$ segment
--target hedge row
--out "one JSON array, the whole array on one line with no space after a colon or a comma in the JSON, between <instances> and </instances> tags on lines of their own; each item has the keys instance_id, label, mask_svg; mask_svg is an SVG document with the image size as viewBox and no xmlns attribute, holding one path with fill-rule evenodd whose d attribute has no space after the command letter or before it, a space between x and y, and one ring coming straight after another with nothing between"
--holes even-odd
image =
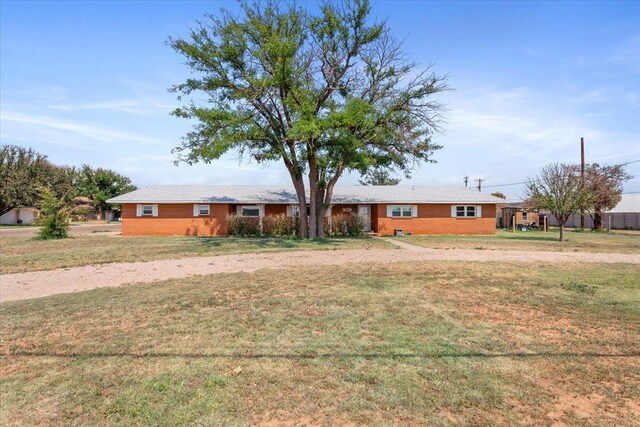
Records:
<instances>
[{"instance_id":1,"label":"hedge row","mask_svg":"<svg viewBox=\"0 0 640 427\"><path fill-rule=\"evenodd\" d=\"M297 236L300 222L300 217L289 217L282 214L278 215L269 215L262 218L262 225L260 219L255 217L243 217L235 215L228 215L227 220L229 227L229 235L241 237L255 237L259 236L268 237L275 236L292 237ZM325 217L325 234L329 236L355 237L359 237L363 235L365 226L364 218L357 215L332 215L331 222Z\"/></svg>"}]
</instances>

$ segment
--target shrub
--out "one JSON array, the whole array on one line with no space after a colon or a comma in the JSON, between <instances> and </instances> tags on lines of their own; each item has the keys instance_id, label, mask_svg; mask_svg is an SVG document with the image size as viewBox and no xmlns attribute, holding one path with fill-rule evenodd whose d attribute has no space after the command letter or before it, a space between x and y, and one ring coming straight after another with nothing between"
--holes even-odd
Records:
<instances>
[{"instance_id":1,"label":"shrub","mask_svg":"<svg viewBox=\"0 0 640 427\"><path fill-rule=\"evenodd\" d=\"M227 215L227 220L229 227L229 235L241 237L254 236L261 236L260 227L260 223L259 218L253 217L242 217L235 215Z\"/></svg>"},{"instance_id":2,"label":"shrub","mask_svg":"<svg viewBox=\"0 0 640 427\"><path fill-rule=\"evenodd\" d=\"M325 233L329 235L347 237L361 237L364 233L365 225L365 221L363 217L358 215L352 215L338 214L331 217L331 224L329 227L329 221L325 219Z\"/></svg>"},{"instance_id":3,"label":"shrub","mask_svg":"<svg viewBox=\"0 0 640 427\"><path fill-rule=\"evenodd\" d=\"M42 216L39 222L41 228L37 238L45 240L52 239L60 239L68 237L68 225L69 210L64 201L55 197L51 191L45 188L41 190L42 200L41 212Z\"/></svg>"},{"instance_id":4,"label":"shrub","mask_svg":"<svg viewBox=\"0 0 640 427\"><path fill-rule=\"evenodd\" d=\"M295 235L295 229L294 231L295 219L282 214L277 215L271 215L263 217L262 222L262 236L291 236Z\"/></svg>"}]
</instances>

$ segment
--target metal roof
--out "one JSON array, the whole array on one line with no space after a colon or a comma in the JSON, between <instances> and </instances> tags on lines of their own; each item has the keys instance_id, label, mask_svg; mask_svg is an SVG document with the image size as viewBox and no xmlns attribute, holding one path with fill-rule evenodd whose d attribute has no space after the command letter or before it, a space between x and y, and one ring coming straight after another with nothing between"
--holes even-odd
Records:
<instances>
[{"instance_id":1,"label":"metal roof","mask_svg":"<svg viewBox=\"0 0 640 427\"><path fill-rule=\"evenodd\" d=\"M609 213L640 213L640 194L623 194L620 202L612 209L607 211Z\"/></svg>"},{"instance_id":2,"label":"metal roof","mask_svg":"<svg viewBox=\"0 0 640 427\"><path fill-rule=\"evenodd\" d=\"M293 187L281 186L210 185L164 185L146 187L107 200L108 203L203 203L239 204L244 203L269 204L282 204L297 203L297 197ZM491 204L504 203L504 200L470 188L447 186L337 186L334 190L333 203L439 203L443 204L456 203L477 203Z\"/></svg>"}]
</instances>

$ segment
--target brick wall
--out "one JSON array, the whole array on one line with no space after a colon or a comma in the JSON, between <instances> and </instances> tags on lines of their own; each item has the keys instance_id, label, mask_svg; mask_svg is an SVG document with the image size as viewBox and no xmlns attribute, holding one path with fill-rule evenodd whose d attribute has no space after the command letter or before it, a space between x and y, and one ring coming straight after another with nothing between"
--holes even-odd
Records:
<instances>
[{"instance_id":1,"label":"brick wall","mask_svg":"<svg viewBox=\"0 0 640 427\"><path fill-rule=\"evenodd\" d=\"M418 217L412 218L387 218L387 204L380 204L375 207L377 222L373 228L381 235L392 235L395 229L401 229L406 233L417 234L449 234L490 235L496 233L495 212L495 205L482 205L482 218L451 218L451 205L433 204L418 204Z\"/></svg>"},{"instance_id":2,"label":"brick wall","mask_svg":"<svg viewBox=\"0 0 640 427\"><path fill-rule=\"evenodd\" d=\"M210 216L193 217L193 204L159 204L157 217L150 216L136 217L136 204L123 204L122 209L122 234L126 236L155 235L204 236L228 235L226 219L227 214L235 214L235 205L221 204L210 204ZM482 205L482 218L451 218L451 205L418 204L418 218L389 218L386 211L387 204L371 204L372 229L382 235L391 235L397 228L415 234L496 234L495 217L495 205ZM286 214L286 205L266 205L265 210L267 215ZM336 205L333 210L333 214L342 214L342 207L352 208L352 213L357 213L357 205Z\"/></svg>"},{"instance_id":3,"label":"brick wall","mask_svg":"<svg viewBox=\"0 0 640 427\"><path fill-rule=\"evenodd\" d=\"M136 217L136 204L122 204L122 234L126 236L159 235L204 236L226 235L228 233L226 219L227 214L234 213L235 209L226 204L210 204L210 216L193 217L193 204L158 204L158 217L148 216Z\"/></svg>"}]
</instances>

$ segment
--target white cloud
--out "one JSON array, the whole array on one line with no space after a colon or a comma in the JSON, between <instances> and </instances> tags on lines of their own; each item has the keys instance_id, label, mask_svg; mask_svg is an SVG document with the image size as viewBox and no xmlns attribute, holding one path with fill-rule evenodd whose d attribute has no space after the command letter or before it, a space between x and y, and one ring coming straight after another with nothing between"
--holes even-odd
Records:
<instances>
[{"instance_id":1,"label":"white cloud","mask_svg":"<svg viewBox=\"0 0 640 427\"><path fill-rule=\"evenodd\" d=\"M36 116L13 112L2 112L0 116L0 121L16 124L21 130L28 131L38 131L42 128L51 129L87 138L98 141L111 143L132 142L148 145L159 145L158 141L148 137L124 131L79 122L54 118L46 116ZM5 133L5 125L3 125L3 133Z\"/></svg>"}]
</instances>

